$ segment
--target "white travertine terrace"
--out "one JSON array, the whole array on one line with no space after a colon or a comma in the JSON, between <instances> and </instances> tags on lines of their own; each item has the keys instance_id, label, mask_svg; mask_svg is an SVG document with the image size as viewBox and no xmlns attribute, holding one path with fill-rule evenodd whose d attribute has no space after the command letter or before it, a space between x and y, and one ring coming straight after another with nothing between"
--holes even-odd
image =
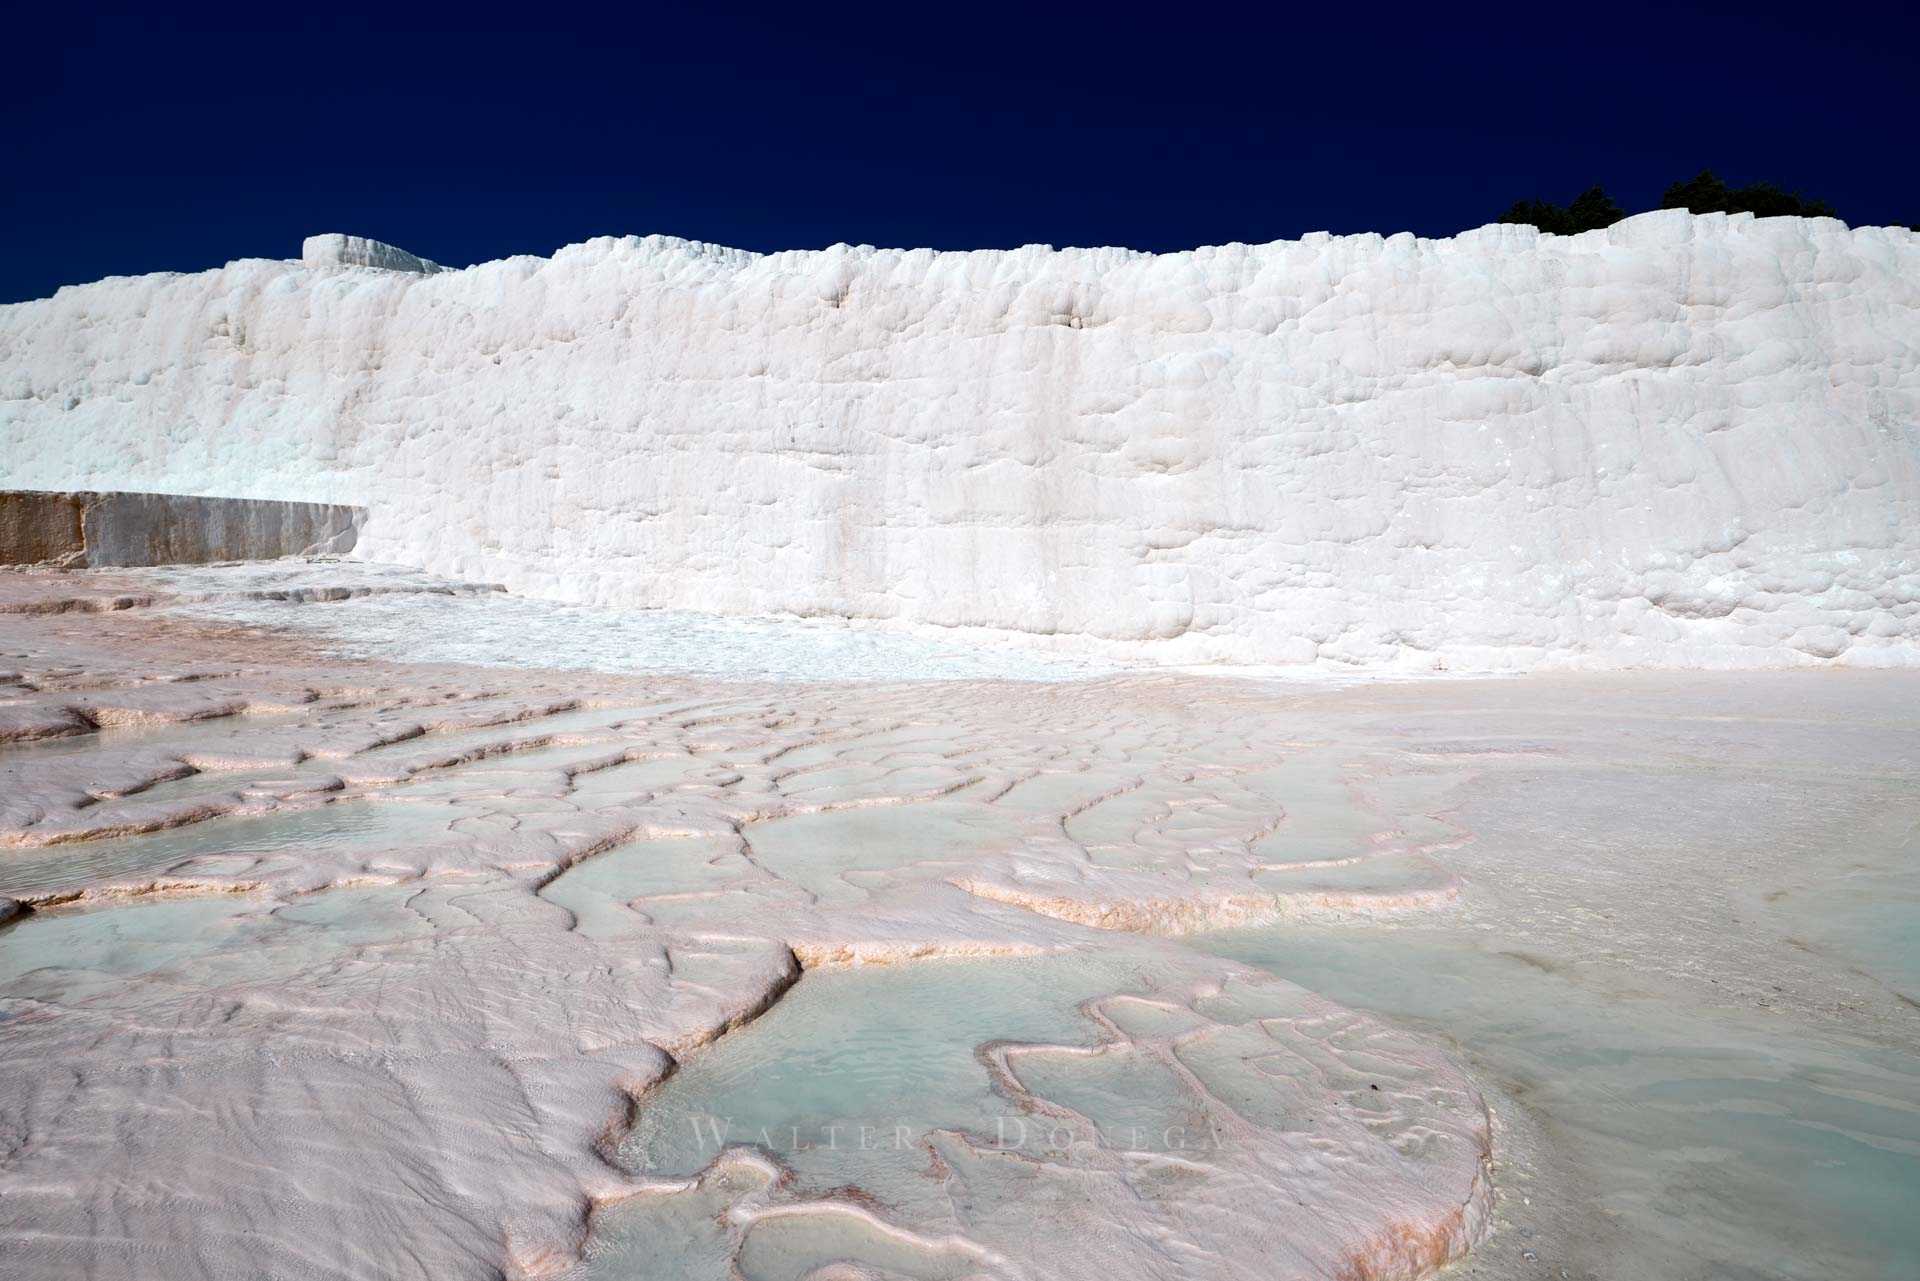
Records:
<instances>
[{"instance_id":1,"label":"white travertine terrace","mask_svg":"<svg viewBox=\"0 0 1920 1281\"><path fill-rule=\"evenodd\" d=\"M0 918L0 1084L0 1257L15 1278L670 1278L1075 1281L1426 1277L1477 1244L1476 1275L1679 1275L1699 1260L1773 1268L1782 1234L1819 1232L1883 1166L1823 1190L1805 1176L1839 1117L1862 1148L1908 1151L1919 1088L1904 918L1858 914L1902 893L1920 765L1920 672L1636 673L1477 681L1255 682L1159 672L1093 680L782 683L339 658L302 635L202 617L220 591L299 613L375 601L505 601L479 586L327 559L180 570L0 571ZM1239 956L1212 927L1384 951L1368 985L1407 965L1451 991L1479 987L1540 1055L1507 1069L1441 1024L1399 1028L1301 973L1302 958ZM750 1101L775 1126L869 1122L905 1133L895 1149L762 1144L749 1123L683 1162L653 1163L691 1115L726 1116ZM1589 1043L1538 1004L1572 999L1608 1026L1673 1013L1667 1033ZM1581 1115L1563 1077L1598 1078L1607 1107ZM1468 949L1388 952L1393 936L1471 938ZM1730 1007L1752 1014L1755 1040L1718 1041ZM1583 1209L1552 1232L1534 1215L1557 1200Z\"/></svg>"},{"instance_id":2,"label":"white travertine terrace","mask_svg":"<svg viewBox=\"0 0 1920 1281\"><path fill-rule=\"evenodd\" d=\"M361 237L314 236L300 260L101 282L0 310L0 487L208 493L366 507L358 561L0 575L0 1246L10 1276L543 1277L648 1276L1413 1279L1456 1261L1494 1222L1495 1111L1511 1087L1453 1045L1306 992L1286 964L1234 959L1214 930L1455 926L1529 971L1625 965L1628 993L1682 983L1909 1047L1910 996L1765 914L1819 884L1760 892L1847 832L1848 876L1876 865L1915 774L1914 672L1582 677L1312 688L1138 672L1080 681L781 684L532 668L638 643L639 628L554 646L585 612L499 601L491 585L579 601L1006 632L1121 658L1415 668L1920 666L1920 240L1828 221L1652 214L1572 239L1495 226L1443 241L1361 236L1151 256L1116 250L750 254L665 238L607 240L456 271ZM656 1169L648 1145L703 1098L728 1098L728 1048L806 1061L790 1027L822 989L860 1020L911 1001L912 1034L866 1045L834 1096L767 1091L777 1121L834 1119L885 1085L940 1103L891 1158L732 1143L686 1168ZM486 632L549 651L504 669L319 650L326 628L259 630L280 608ZM899 974L968 966L942 1004L832 980L883 963ZM1006 1150L989 1108L1066 1135ZM930 1048L962 1029L959 1074ZM1196 1149L1163 1138L1190 1126L1220 1140Z\"/></svg>"},{"instance_id":3,"label":"white travertine terrace","mask_svg":"<svg viewBox=\"0 0 1920 1281\"><path fill-rule=\"evenodd\" d=\"M759 255L670 238L606 239L455 271L349 236L310 239L304 262L243 261L200 274L111 279L0 310L0 485L188 491L366 505L360 554L579 601L995 629L1178 661L1319 662L1413 667L1914 665L1920 652L1920 237L1815 220L1661 212L1567 239L1496 225L1439 241L1363 234L1154 256L1115 249L952 253L851 248Z\"/></svg>"},{"instance_id":4,"label":"white travertine terrace","mask_svg":"<svg viewBox=\"0 0 1920 1281\"><path fill-rule=\"evenodd\" d=\"M445 270L441 265L419 257L395 246L367 238L336 233L307 237L303 243L301 261L308 267L368 267L382 270L430 274Z\"/></svg>"},{"instance_id":5,"label":"white travertine terrace","mask_svg":"<svg viewBox=\"0 0 1920 1281\"><path fill-rule=\"evenodd\" d=\"M1160 684L932 685L844 689L320 661L287 639L156 618L163 574L1 575L0 770L0 891L33 909L0 936L0 1248L10 1278L272 1275L277 1278L531 1278L573 1275L595 1246L595 1216L629 1199L677 1194L621 1163L621 1141L675 1068L782 999L806 968L1109 956L1123 992L1084 1009L1098 1043L982 1047L1003 1108L1075 1134L1070 1151L1002 1150L989 1127L908 1135L915 1169L903 1182L824 1187L781 1177L724 1207L725 1253L712 1270L651 1273L759 1278L750 1256L781 1232L855 1220L901 1239L908 1275L1031 1281L1041 1278L1418 1277L1463 1253L1486 1228L1490 1117L1478 1089L1443 1050L1267 973L1194 954L1169 938L1206 922L1393 915L1446 903L1455 883L1421 848L1455 830L1430 821L1402 831L1351 801L1340 763L1292 747L1281 721L1252 731L1233 713L1257 706L1219 682L1203 716ZM1094 1134L1135 1097L1104 1082L1114 1064L1153 1072L1155 1105L1218 1137L1194 1152ZM1128 919L1086 920L1093 903L1157 895ZM786 1275L823 1277L801 1244L785 1247ZM715 1151L714 1177L752 1154ZM1095 1101L1054 1097L1085 1082Z\"/></svg>"}]
</instances>

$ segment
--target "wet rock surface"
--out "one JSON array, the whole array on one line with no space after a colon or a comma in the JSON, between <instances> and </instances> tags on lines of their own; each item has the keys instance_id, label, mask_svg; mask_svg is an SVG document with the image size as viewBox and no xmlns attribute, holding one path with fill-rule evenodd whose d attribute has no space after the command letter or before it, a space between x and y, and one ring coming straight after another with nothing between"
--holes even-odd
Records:
<instances>
[{"instance_id":1,"label":"wet rock surface","mask_svg":"<svg viewBox=\"0 0 1920 1281\"><path fill-rule=\"evenodd\" d=\"M1835 953L1807 921L1722 929L1710 886L1773 882L1796 895L1819 887L1816 831L1769 799L1812 788L1857 814L1920 777L1914 677L1902 673L1584 678L1322 687L1147 674L1048 682L773 683L339 659L301 636L129 608L0 612L0 891L35 909L0 934L0 1240L17 1275L535 1276L668 1266L674 1275L1134 1276L1422 1276L1514 1220L1494 1192L1501 1168L1542 1205L1565 1172L1528 1154L1527 1115L1463 1046L1318 995L1289 970L1207 942L1219 931L1487 930L1528 974L1631 963L1662 988L1737 993L1897 1046L1913 1014L1884 958ZM753 1133L696 1153L659 1146L685 1117L749 1108L767 1128L899 1120L899 1147L796 1150ZM1648 814L1620 847L1603 836L1614 805ZM0 574L0 601L38 598L41 576ZM106 575L72 600L125 589ZM1016 1118L1034 1141L1003 1141Z\"/></svg>"}]
</instances>

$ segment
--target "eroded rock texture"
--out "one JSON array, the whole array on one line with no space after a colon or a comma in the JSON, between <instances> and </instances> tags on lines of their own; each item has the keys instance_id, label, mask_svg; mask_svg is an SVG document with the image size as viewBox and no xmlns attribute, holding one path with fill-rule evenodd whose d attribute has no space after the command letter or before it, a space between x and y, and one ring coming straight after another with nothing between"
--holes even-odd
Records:
<instances>
[{"instance_id":1,"label":"eroded rock texture","mask_svg":"<svg viewBox=\"0 0 1920 1281\"><path fill-rule=\"evenodd\" d=\"M93 568L196 564L350 552L365 511L347 506L210 496L119 492L106 493L0 490L0 564Z\"/></svg>"},{"instance_id":2,"label":"eroded rock texture","mask_svg":"<svg viewBox=\"0 0 1920 1281\"><path fill-rule=\"evenodd\" d=\"M774 686L327 662L283 638L195 624L142 604L0 613L0 892L32 908L0 940L0 1242L11 1276L534 1277L590 1263L597 1215L636 1198L717 1232L711 1269L685 1264L670 1275L798 1275L850 1248L912 1276L1137 1277L1420 1275L1468 1248L1489 1208L1489 1119L1477 1089L1440 1050L1254 969L1190 953L1168 937L1208 923L1429 911L1458 890L1428 850L1459 835L1441 820L1400 827L1366 803L1366 767L1292 747L1278 725L1242 723L1240 695L1197 701L1165 681L1032 685ZM1060 1044L983 1044L968 1077L1001 1108L1062 1133L1061 1149L1007 1150L986 1121L905 1135L906 1170L813 1179L750 1144L729 1146L690 1181L665 1181L633 1166L622 1144L670 1073L699 1071L699 1050L779 1002L805 971L859 964L935 965L1075 957L1111 969ZM1113 1116L1166 1108L1211 1142L1196 1152L1121 1133ZM122 599L127 576L58 575L67 593ZM0 594L36 600L45 580L8 575ZM688 1233L666 1226L639 1240L679 1250Z\"/></svg>"},{"instance_id":3,"label":"eroded rock texture","mask_svg":"<svg viewBox=\"0 0 1920 1281\"><path fill-rule=\"evenodd\" d=\"M1583 675L1483 681L1260 683L1163 674L1046 682L769 683L337 660L297 636L190 618L167 604L216 589L326 604L370 591L396 602L460 586L358 563L0 576L0 915L0 1045L0 1252L11 1276L271 1275L294 1277L1162 1278L1423 1276L1484 1238L1495 1172L1516 1206L1577 1202L1595 1235L1584 1265L1565 1237L1495 1236L1474 1267L1496 1277L1537 1275L1525 1249L1596 1275L1624 1256L1648 1275L1770 1254L1741 1213L1674 1219L1675 1186L1713 1207L1716 1170L1778 1164L1738 1206L1807 1208L1802 1166L1723 1128L1805 1063L1813 1101L1784 1124L1824 1134L1836 1114L1870 1147L1909 1143L1915 1020L1903 919L1855 914L1907 892L1920 740L1914 672ZM1286 940L1382 955L1345 979L1364 995L1406 963L1443 988L1489 984L1497 1023L1542 1028L1539 1062L1493 1069L1436 1025L1394 1026L1303 989ZM1673 1026L1575 1055L1538 1003L1572 999L1607 1026L1667 1009ZM1677 1126L1685 1157L1649 1151L1649 1130L1708 1099L1724 1114ZM1562 1070L1605 1086L1598 1114L1552 1105ZM1541 1116L1556 1127L1532 1155L1487 1116ZM1473 947L1388 952L1388 935L1472 938ZM1712 1040L1732 1009L1752 1018L1755 1040ZM1256 924L1253 954L1198 930ZM1690 1067L1661 1070L1677 1039L1706 1038ZM688 1147L689 1127L732 1120L728 1137ZM1641 1248L1650 1223L1685 1239L1679 1251ZM1781 1060L1796 1026L1819 1053ZM1638 1212L1597 1192L1644 1188ZM849 1126L839 1149L817 1143L822 1125Z\"/></svg>"}]
</instances>

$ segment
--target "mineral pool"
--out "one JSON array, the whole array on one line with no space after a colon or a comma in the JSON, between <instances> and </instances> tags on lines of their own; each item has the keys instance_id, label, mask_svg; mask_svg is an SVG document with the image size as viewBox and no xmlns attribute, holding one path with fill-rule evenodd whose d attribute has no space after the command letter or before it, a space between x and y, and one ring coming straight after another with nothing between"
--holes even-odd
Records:
<instances>
[{"instance_id":1,"label":"mineral pool","mask_svg":"<svg viewBox=\"0 0 1920 1281\"><path fill-rule=\"evenodd\" d=\"M360 565L85 576L5 586L34 607L0 613L0 1119L0 1229L10 1274L811 1278L1419 1277L1451 1265L1479 1277L1907 1277L1920 1270L1920 961L1920 677L1902 671L1544 675L1501 680L1255 681L768 621L750 625L542 605Z\"/></svg>"}]
</instances>

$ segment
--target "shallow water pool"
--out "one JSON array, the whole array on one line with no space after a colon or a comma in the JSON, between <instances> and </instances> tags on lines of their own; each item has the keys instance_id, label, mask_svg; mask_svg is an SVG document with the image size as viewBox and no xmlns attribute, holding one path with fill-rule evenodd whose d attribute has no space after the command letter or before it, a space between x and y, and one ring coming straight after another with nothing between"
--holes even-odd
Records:
<instances>
[{"instance_id":1,"label":"shallow water pool","mask_svg":"<svg viewBox=\"0 0 1920 1281\"><path fill-rule=\"evenodd\" d=\"M224 816L148 834L78 841L41 847L0 849L0 894L21 898L78 891L103 881L178 869L188 864L234 871L258 856L342 847L367 848L395 847L443 833L458 813L445 807L401 802L348 800L312 808L247 816Z\"/></svg>"},{"instance_id":2,"label":"shallow water pool","mask_svg":"<svg viewBox=\"0 0 1920 1281\"><path fill-rule=\"evenodd\" d=\"M1423 928L1288 929L1232 931L1192 941L1201 949L1272 971L1336 1000L1448 1039L1485 1085L1507 1094L1582 1178L1581 1195L1613 1231L1596 1244L1570 1241L1518 1199L1526 1189L1509 1187L1507 1214L1530 1235L1496 1239L1485 1250L1539 1256L1517 1275L1607 1275L1906 1279L1920 1271L1920 1063L1910 1050L1883 1040L1811 1031L1760 1011L1704 1007L1631 980L1560 968L1545 958Z\"/></svg>"},{"instance_id":3,"label":"shallow water pool","mask_svg":"<svg viewBox=\"0 0 1920 1281\"><path fill-rule=\"evenodd\" d=\"M1047 654L1017 643L972 643L795 619L737 619L683 611L598 608L501 595L457 596L408 594L367 596L320 604L251 600L199 601L183 608L199 617L307 632L344 657L505 666L697 675L727 680L775 681L1073 680L1111 673L1116 664Z\"/></svg>"}]
</instances>

